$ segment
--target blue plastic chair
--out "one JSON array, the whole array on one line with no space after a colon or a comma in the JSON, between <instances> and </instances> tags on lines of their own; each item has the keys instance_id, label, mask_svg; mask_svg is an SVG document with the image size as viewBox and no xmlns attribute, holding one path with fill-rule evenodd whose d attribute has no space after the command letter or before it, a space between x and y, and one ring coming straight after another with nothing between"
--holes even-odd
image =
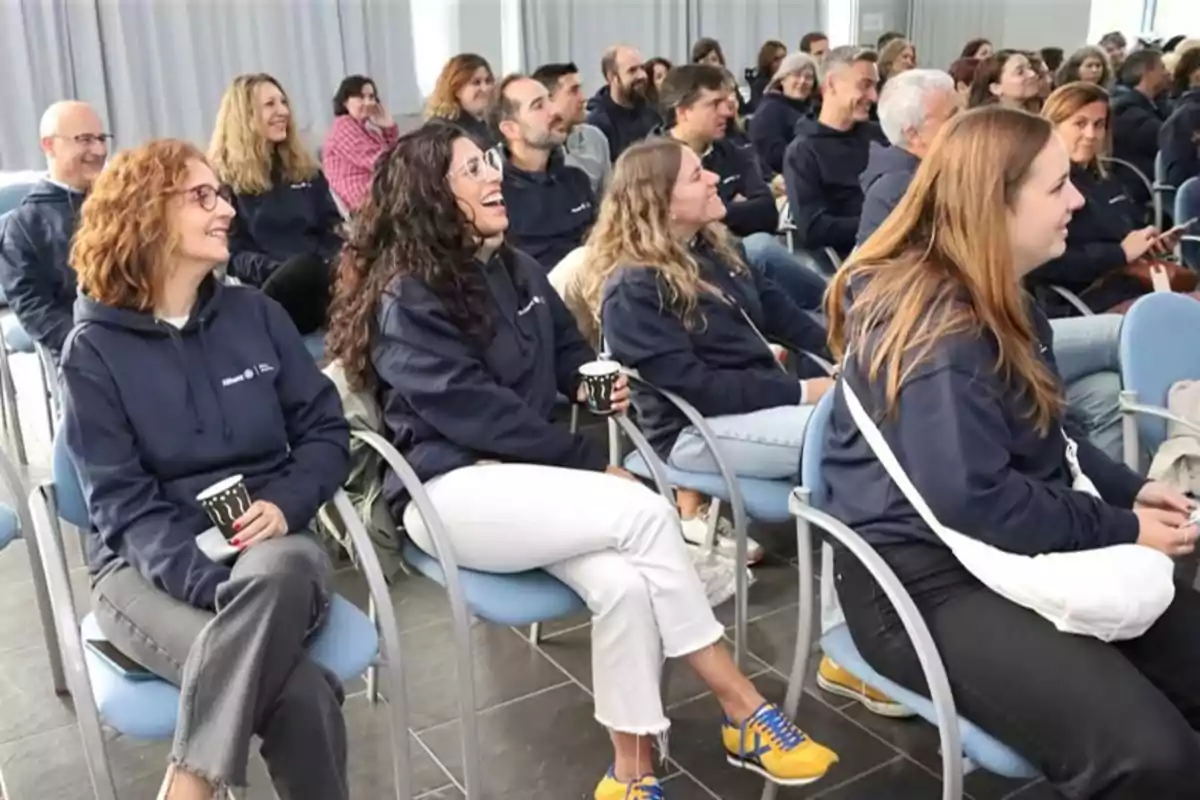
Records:
<instances>
[{"instance_id":1,"label":"blue plastic chair","mask_svg":"<svg viewBox=\"0 0 1200 800\"><path fill-rule=\"evenodd\" d=\"M418 511L436 551L432 556L406 540L400 549L404 559L414 570L445 588L451 606L456 656L464 781L467 800L477 800L483 790L469 613L488 622L519 628L531 627L530 639L536 642L538 626L544 622L569 616L587 610L583 600L565 584L543 570L501 574L477 571L459 566L444 524L416 473L400 453L378 433L355 428L352 435L370 446L397 475ZM609 418L610 427L619 427L631 438L637 448L651 452L644 437L623 415ZM663 473L657 467L651 473L659 492L669 497L669 489Z\"/></svg>"},{"instance_id":2,"label":"blue plastic chair","mask_svg":"<svg viewBox=\"0 0 1200 800\"><path fill-rule=\"evenodd\" d=\"M1178 225L1194 218L1200 218L1200 177L1193 177L1185 181L1177 190L1174 205L1174 220ZM1186 266L1195 270L1200 270L1200 222L1187 229L1180 243L1180 260Z\"/></svg>"},{"instance_id":3,"label":"blue plastic chair","mask_svg":"<svg viewBox=\"0 0 1200 800\"><path fill-rule=\"evenodd\" d=\"M28 463L16 394L16 388L9 360L10 356L17 354L29 354L37 356L43 402L45 406L49 431L52 437L60 409L56 362L48 350L33 340L14 315L10 314L0 321L0 389L0 415L7 427L10 415L12 422L11 427L19 461L23 464Z\"/></svg>"},{"instance_id":4,"label":"blue plastic chair","mask_svg":"<svg viewBox=\"0 0 1200 800\"><path fill-rule=\"evenodd\" d=\"M116 800L117 795L107 759L101 722L125 735L148 739L167 739L174 734L179 702L179 688L163 680L130 681L81 643L86 639L105 639L92 613L78 623L63 548L61 520L85 532L91 528L79 478L63 436L55 437L52 455L52 479L35 488L30 497L33 525L42 556L40 568L44 570L65 662L67 683L73 697L91 784L96 800ZM387 585L366 531L345 494L339 491L333 502L358 553L358 564L367 580L372 602L371 617L337 594L332 598L328 619L309 647L311 657L345 681L367 673L370 700L374 702L375 670L382 664L388 679L387 696L393 740L392 756L397 800L412 798L405 693L401 668L398 629ZM79 701L90 694L93 703Z\"/></svg>"},{"instance_id":5,"label":"blue plastic chair","mask_svg":"<svg viewBox=\"0 0 1200 800\"><path fill-rule=\"evenodd\" d=\"M817 406L806 431L802 467L802 487L795 490L789 503L797 521L800 604L797 645L784 708L789 717L795 718L807 670L813 632L810 606L813 596L812 525L837 541L866 567L893 605L915 649L931 694L927 698L882 676L868 665L859 652L843 620L832 626L819 639L823 652L861 680L881 690L938 728L942 756L943 800L957 800L962 797L963 755L973 764L1004 777L1026 779L1038 776L1038 771L1019 754L956 713L951 689L940 655L921 614L892 570L865 540L843 523L819 509L827 493L821 470L826 431L836 392L829 392ZM828 540L822 547L821 593L822 605L836 604L832 548ZM762 796L767 800L774 796L774 788L769 785ZM823 608L822 618L828 619L828 608Z\"/></svg>"},{"instance_id":6,"label":"blue plastic chair","mask_svg":"<svg viewBox=\"0 0 1200 800\"><path fill-rule=\"evenodd\" d=\"M1120 333L1119 353L1123 390L1120 396L1120 409L1122 414L1125 461L1130 468L1141 472L1145 455L1155 453L1166 438L1168 420L1200 433L1200 428L1184 419L1170 414L1166 409L1169 391L1175 383L1185 380L1200 380L1200 349L1195 345L1200 333L1200 302L1190 296L1164 292L1148 294L1137 300L1125 314Z\"/></svg>"}]
</instances>

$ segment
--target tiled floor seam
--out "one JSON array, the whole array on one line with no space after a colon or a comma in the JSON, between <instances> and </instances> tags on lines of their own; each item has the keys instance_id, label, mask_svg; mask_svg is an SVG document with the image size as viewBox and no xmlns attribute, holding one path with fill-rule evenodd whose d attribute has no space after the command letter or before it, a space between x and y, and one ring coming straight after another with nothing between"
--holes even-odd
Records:
<instances>
[{"instance_id":1,"label":"tiled floor seam","mask_svg":"<svg viewBox=\"0 0 1200 800\"><path fill-rule=\"evenodd\" d=\"M536 690L536 691L483 708L477 709L477 715L480 715L502 709L520 702L572 685L578 686L578 682L572 679ZM418 737L453 724L460 720L456 713L451 719L413 731Z\"/></svg>"},{"instance_id":2,"label":"tiled floor seam","mask_svg":"<svg viewBox=\"0 0 1200 800\"><path fill-rule=\"evenodd\" d=\"M423 740L419 734L409 729L409 733L421 748L443 774L451 782L426 794L444 790L448 786L452 786L456 788L465 795L466 793L464 788L456 779L451 772L432 750Z\"/></svg>"}]
</instances>

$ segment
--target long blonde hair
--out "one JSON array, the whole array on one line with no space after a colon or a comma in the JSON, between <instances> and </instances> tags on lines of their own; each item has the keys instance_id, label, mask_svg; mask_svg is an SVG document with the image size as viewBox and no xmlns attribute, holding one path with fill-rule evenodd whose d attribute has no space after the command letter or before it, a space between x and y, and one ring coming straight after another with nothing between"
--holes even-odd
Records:
<instances>
[{"instance_id":1,"label":"long blonde hair","mask_svg":"<svg viewBox=\"0 0 1200 800\"><path fill-rule=\"evenodd\" d=\"M863 363L869 381L883 381L888 415L895 413L902 386L928 358L939 340L958 334L993 336L999 350L994 369L1008 384L1022 388L1029 403L1027 413L1044 436L1064 405L1058 380L1039 358L1036 336L1026 297L1014 268L1006 216L1036 157L1054 134L1049 121L1024 111L989 105L957 116L943 127L897 208L836 275L826 296L832 350L838 359L851 350ZM852 289L854 297L847 310L845 301Z\"/></svg>"},{"instance_id":2,"label":"long blonde hair","mask_svg":"<svg viewBox=\"0 0 1200 800\"><path fill-rule=\"evenodd\" d=\"M664 303L690 328L697 324L696 308L701 289L700 270L686 243L681 241L672 229L670 208L673 191L682 162L682 144L670 139L656 137L631 146L618 158L595 225L587 241L587 258L582 283L582 292L590 313L599 321L604 286L609 276L622 267L655 269L660 273L668 291ZM747 269L722 224L706 225L699 234L733 272Z\"/></svg>"},{"instance_id":3,"label":"long blonde hair","mask_svg":"<svg viewBox=\"0 0 1200 800\"><path fill-rule=\"evenodd\" d=\"M254 96L257 86L266 83L274 84L287 97L278 81L267 73L241 75L234 79L222 98L207 156L220 180L239 194L263 194L272 188L272 169L274 157L278 156L284 182L295 183L310 180L320 171L317 162L304 146L297 130L294 115L289 115L286 140L278 144L273 143L263 135L259 110L256 106Z\"/></svg>"}]
</instances>

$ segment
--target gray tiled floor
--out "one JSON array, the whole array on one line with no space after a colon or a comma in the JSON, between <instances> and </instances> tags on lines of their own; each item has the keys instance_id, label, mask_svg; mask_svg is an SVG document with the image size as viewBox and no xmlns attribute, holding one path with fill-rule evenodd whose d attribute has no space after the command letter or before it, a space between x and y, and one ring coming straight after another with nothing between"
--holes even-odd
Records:
<instances>
[{"instance_id":1,"label":"gray tiled floor","mask_svg":"<svg viewBox=\"0 0 1200 800\"><path fill-rule=\"evenodd\" d=\"M487 799L560 800L590 798L594 784L609 762L606 735L591 718L589 629L583 617L546 626L544 640L536 647L521 632L480 624L473 631ZM56 698L50 687L22 541L0 553L0 734L0 766L11 800L76 800L90 795L70 701ZM800 711L800 724L815 738L837 749L842 760L825 780L805 788L780 791L779 798L826 798L836 800L940 798L936 733L925 722L878 719L855 704L817 690L810 677ZM436 586L420 578L402 578L392 593L403 635L414 787L422 800L462 798L456 698L448 628L448 607ZM683 666L673 670L667 696L672 725L668 760L661 770L671 800L758 798L762 782L726 765L717 736L718 706L699 681ZM755 531L772 554L751 591L750 672L766 697L781 701L794 646L798 608L794 542L785 528ZM347 701L353 797L371 800L393 796L386 717L367 703L359 681ZM124 798L153 798L167 751L165 745L111 737L109 751ZM46 475L47 439L44 415L39 409L32 358L17 356L14 364L32 462L27 475L32 481ZM973 800L1045 800L1053 796L1042 783L1028 786L975 773L967 778L967 791ZM345 570L337 576L338 589L359 604L365 602L366 591L354 573ZM249 800L273 798L263 766L255 758ZM82 602L87 581L74 553L72 578ZM732 624L732 608L718 611L723 623Z\"/></svg>"}]
</instances>

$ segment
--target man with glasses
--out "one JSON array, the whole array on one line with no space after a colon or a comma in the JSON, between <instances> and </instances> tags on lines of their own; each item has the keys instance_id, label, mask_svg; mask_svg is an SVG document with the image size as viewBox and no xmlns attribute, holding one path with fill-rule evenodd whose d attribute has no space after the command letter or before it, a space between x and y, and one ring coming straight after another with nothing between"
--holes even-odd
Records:
<instances>
[{"instance_id":1,"label":"man with glasses","mask_svg":"<svg viewBox=\"0 0 1200 800\"><path fill-rule=\"evenodd\" d=\"M104 131L100 118L89 104L79 101L62 101L49 106L42 118L40 128L41 147L47 158L48 172L17 208L0 222L0 281L17 318L32 339L48 348L57 358L73 323L72 309L77 294L75 273L68 264L70 245L84 198L104 166L112 137Z\"/></svg>"}]
</instances>

